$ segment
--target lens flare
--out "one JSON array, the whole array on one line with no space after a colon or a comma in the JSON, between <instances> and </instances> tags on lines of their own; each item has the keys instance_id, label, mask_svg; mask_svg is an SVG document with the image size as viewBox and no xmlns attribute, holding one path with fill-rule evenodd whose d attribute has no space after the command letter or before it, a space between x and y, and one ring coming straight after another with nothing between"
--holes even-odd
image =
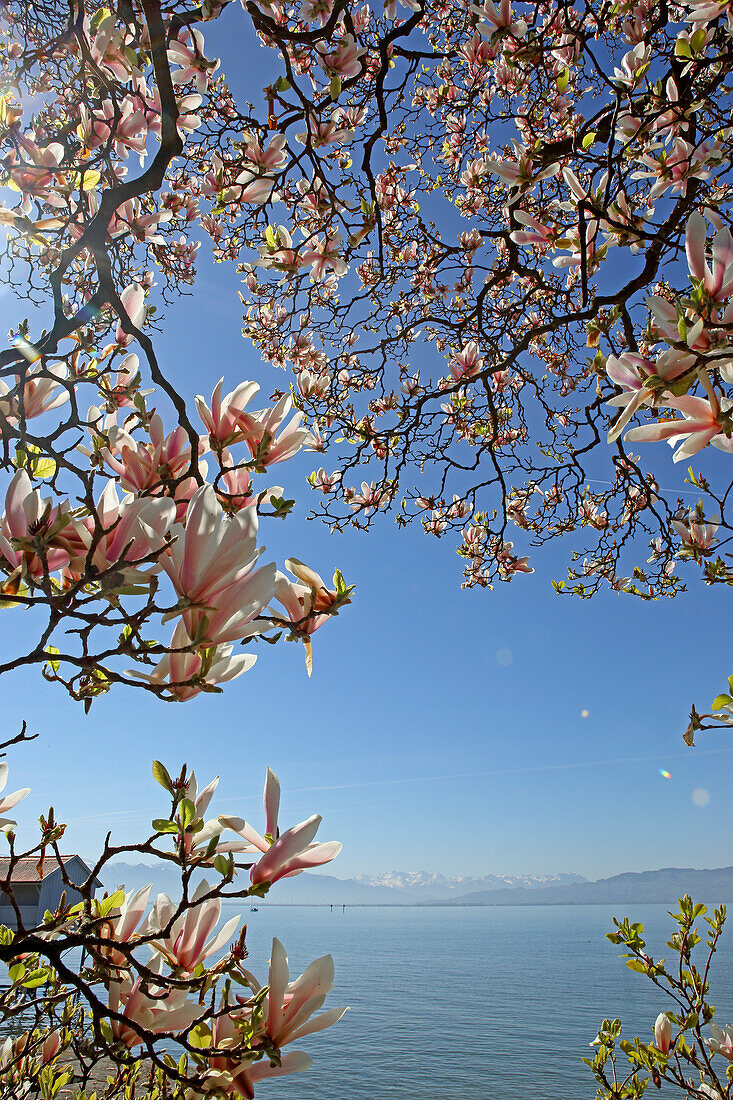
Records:
<instances>
[{"instance_id":1,"label":"lens flare","mask_svg":"<svg viewBox=\"0 0 733 1100\"><path fill-rule=\"evenodd\" d=\"M33 364L37 362L41 359L41 354L35 347L22 336L18 336L11 342L20 352L29 364Z\"/></svg>"},{"instance_id":2,"label":"lens flare","mask_svg":"<svg viewBox=\"0 0 733 1100\"><path fill-rule=\"evenodd\" d=\"M581 717L586 719L589 715L589 710L584 708L581 712Z\"/></svg>"},{"instance_id":3,"label":"lens flare","mask_svg":"<svg viewBox=\"0 0 733 1100\"><path fill-rule=\"evenodd\" d=\"M663 768L659 767L658 771L661 776L666 779L671 779L671 773Z\"/></svg>"}]
</instances>

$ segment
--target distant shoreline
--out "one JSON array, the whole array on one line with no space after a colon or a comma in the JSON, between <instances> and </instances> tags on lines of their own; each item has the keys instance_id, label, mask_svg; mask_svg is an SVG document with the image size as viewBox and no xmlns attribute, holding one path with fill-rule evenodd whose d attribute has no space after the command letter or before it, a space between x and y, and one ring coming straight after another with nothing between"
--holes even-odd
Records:
<instances>
[{"instance_id":1,"label":"distant shoreline","mask_svg":"<svg viewBox=\"0 0 733 1100\"><path fill-rule=\"evenodd\" d=\"M277 883L266 899L243 899L242 904L285 907L300 906L317 907L424 908L536 907L594 905L629 906L647 904L672 906L686 893L696 901L717 905L733 900L733 867L712 869L670 868L641 872L629 872L592 882L585 880L543 885L476 888L476 878L470 883L455 881L450 890L446 881L410 885L405 874L392 887L376 881L373 885L359 879L343 879L311 872ZM123 882L129 892L153 882L155 889L172 895L180 889L180 876L168 869L121 864L110 867L105 877L105 888L112 889ZM244 889L249 884L247 876L238 876L233 887Z\"/></svg>"},{"instance_id":2,"label":"distant shoreline","mask_svg":"<svg viewBox=\"0 0 733 1100\"><path fill-rule=\"evenodd\" d=\"M312 902L272 902L262 901L257 909L282 908L323 908L337 910L363 908L402 909L426 909L441 908L454 910L488 908L526 908L535 907L574 908L586 906L635 905L654 905L666 907L676 905L679 899L675 897L665 901L629 898L588 901L490 902L457 902L447 901L425 902L364 902L344 903ZM249 898L223 900L224 905L247 905ZM719 905L732 903L717 901L711 904Z\"/></svg>"}]
</instances>

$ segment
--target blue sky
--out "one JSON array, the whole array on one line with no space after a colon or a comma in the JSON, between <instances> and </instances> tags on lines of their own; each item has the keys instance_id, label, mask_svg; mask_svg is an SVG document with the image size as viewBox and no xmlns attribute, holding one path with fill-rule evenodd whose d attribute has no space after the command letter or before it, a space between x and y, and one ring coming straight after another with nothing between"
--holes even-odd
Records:
<instances>
[{"instance_id":1,"label":"blue sky","mask_svg":"<svg viewBox=\"0 0 733 1100\"><path fill-rule=\"evenodd\" d=\"M173 770L186 760L204 782L221 773L220 793L211 810L260 819L260 792L267 763L279 773L285 793L281 822L288 825L315 811L323 813L322 839L342 839L345 850L331 869L339 876L411 868L459 874L575 871L593 878L628 870L675 866L711 867L730 864L730 791L733 778L733 734L707 734L691 752L680 741L691 700L705 707L733 669L720 637L727 635L729 592L705 589L690 568L691 591L674 601L646 605L623 594L606 594L586 603L556 596L549 581L565 576L565 553L553 548L535 556L536 573L490 592L460 590L461 564L450 538L436 542L418 529L398 532L389 516L372 533L335 535L304 518L309 506L305 475L324 460L305 453L283 474L298 491L297 513L288 522L262 524L268 560L295 555L328 576L337 565L357 588L353 605L316 635L314 677L306 678L302 649L295 645L263 646L255 668L218 695L167 707L142 693L119 690L95 703L89 716L31 669L3 680L3 729L12 735L24 717L39 740L12 753L10 789L29 784L34 790L17 811L24 838L31 838L36 817L52 803L70 827L64 847L91 857L109 827L118 841L136 840L165 808L164 794L150 776L150 761L159 757ZM229 389L244 377L260 380L264 396L288 383L285 375L263 364L240 336L241 314L233 268L211 265L203 256L196 294L171 308L158 348L164 368L187 398L209 392L222 374ZM667 447L655 446L653 458L661 485L682 492L684 471L674 467ZM5 654L29 628L22 611L9 611L3 617ZM5 297L2 324L18 321ZM704 807L693 802L693 790L710 795ZM222 32L206 36L220 53Z\"/></svg>"},{"instance_id":2,"label":"blue sky","mask_svg":"<svg viewBox=\"0 0 733 1100\"><path fill-rule=\"evenodd\" d=\"M119 840L133 840L164 807L162 793L150 776L150 759L162 758L172 770L186 759L203 780L222 774L216 811L256 816L266 763L279 772L286 794L282 821L288 824L318 810L324 815L323 837L344 840L344 851L332 870L340 875L417 868L450 873L577 871L590 877L660 866L716 866L730 863L730 786L733 775L733 735L709 733L692 752L680 742L690 701L706 704L732 671L722 641L729 593L704 588L690 569L691 591L676 600L647 604L618 593L583 602L555 595L549 581L564 574L560 548L535 556L536 573L489 592L460 590L461 562L450 539L430 539L418 529L398 532L387 516L372 534L331 535L321 524L303 520L309 506L305 476L321 458L307 453L291 464L290 483L303 486L294 518L262 525L262 540L276 561L294 554L328 576L337 565L357 588L354 604L316 634L314 678L307 680L301 646L263 647L255 668L218 695L167 706L141 693L118 691L95 702L89 717L32 669L5 678L4 729L14 731L24 717L40 739L14 753L10 784L32 786L33 793L18 809L20 822L31 824L52 800L60 817L71 824L66 847L91 855L109 826ZM265 396L286 377L261 363L241 339L235 276L229 268L204 264L196 297L175 305L158 345L168 372L180 380L182 393L209 392L222 373L232 386L244 376L260 379ZM665 448L655 448L663 485L685 487ZM5 612L6 650L27 628L23 611ZM704 808L691 801L697 787L710 792Z\"/></svg>"}]
</instances>

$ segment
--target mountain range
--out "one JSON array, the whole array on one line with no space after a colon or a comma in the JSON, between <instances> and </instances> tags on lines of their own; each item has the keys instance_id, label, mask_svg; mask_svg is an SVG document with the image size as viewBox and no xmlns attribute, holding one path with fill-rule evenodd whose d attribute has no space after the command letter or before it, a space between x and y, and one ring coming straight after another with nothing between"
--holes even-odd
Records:
<instances>
[{"instance_id":1,"label":"mountain range","mask_svg":"<svg viewBox=\"0 0 733 1100\"><path fill-rule=\"evenodd\" d=\"M520 905L654 903L672 904L685 893L713 905L733 901L733 867L713 869L668 868L636 873L625 873L592 882L576 874L540 875L519 875L447 876L425 872L387 872L377 875L343 879L310 872L279 881L269 898L257 904L304 905ZM123 882L129 892L152 882L155 890L175 896L179 879L172 867L149 867L143 864L120 863L109 865L103 877L105 886L110 891Z\"/></svg>"}]
</instances>

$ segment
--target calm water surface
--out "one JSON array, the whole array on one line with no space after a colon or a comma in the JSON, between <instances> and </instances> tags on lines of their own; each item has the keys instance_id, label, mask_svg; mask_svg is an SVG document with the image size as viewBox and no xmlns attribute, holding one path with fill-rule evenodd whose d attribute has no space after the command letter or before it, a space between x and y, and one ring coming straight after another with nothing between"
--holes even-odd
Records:
<instances>
[{"instance_id":1,"label":"calm water surface","mask_svg":"<svg viewBox=\"0 0 733 1100\"><path fill-rule=\"evenodd\" d=\"M673 928L665 906L611 906L376 908L281 907L261 905L257 913L246 912L250 969L264 981L272 936L277 935L288 950L293 978L315 957L331 952L336 966L336 985L324 1007L348 1004L351 1010L334 1028L294 1045L315 1057L312 1070L257 1086L263 1100L511 1100L594 1100L595 1086L590 1070L581 1064L604 1016L618 1016L628 1024L628 1037L649 1035L656 1014L673 1006L642 976L628 971L617 947L605 940L614 915L644 922L648 949L656 958L671 955L663 945ZM733 919L715 957L712 973L712 1000L718 1007L718 1023L733 1021Z\"/></svg>"}]
</instances>

